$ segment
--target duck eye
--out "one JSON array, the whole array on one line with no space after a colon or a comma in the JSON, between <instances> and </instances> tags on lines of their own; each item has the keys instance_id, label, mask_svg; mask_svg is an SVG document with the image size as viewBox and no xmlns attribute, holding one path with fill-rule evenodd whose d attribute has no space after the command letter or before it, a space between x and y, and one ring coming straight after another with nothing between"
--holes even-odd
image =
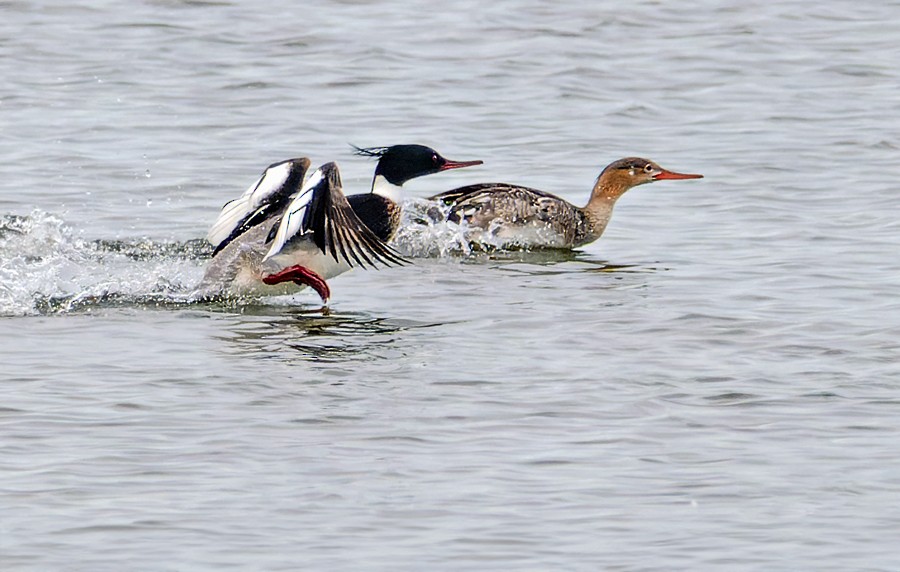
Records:
<instances>
[{"instance_id":1,"label":"duck eye","mask_svg":"<svg viewBox=\"0 0 900 572\"><path fill-rule=\"evenodd\" d=\"M648 164L645 165L644 169L643 169L645 173L651 173L653 170L653 165L648 163Z\"/></svg>"}]
</instances>

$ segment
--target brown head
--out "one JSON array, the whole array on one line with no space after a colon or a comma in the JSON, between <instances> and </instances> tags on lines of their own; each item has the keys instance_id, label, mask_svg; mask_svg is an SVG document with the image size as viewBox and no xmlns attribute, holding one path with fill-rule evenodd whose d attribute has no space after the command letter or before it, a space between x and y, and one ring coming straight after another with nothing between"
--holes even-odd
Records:
<instances>
[{"instance_id":1,"label":"brown head","mask_svg":"<svg viewBox=\"0 0 900 572\"><path fill-rule=\"evenodd\" d=\"M660 180L689 179L703 178L703 175L679 173L664 169L654 162L643 158L630 157L617 160L606 167L599 176L594 187L591 198L592 201L601 198L614 201L632 187Z\"/></svg>"}]
</instances>

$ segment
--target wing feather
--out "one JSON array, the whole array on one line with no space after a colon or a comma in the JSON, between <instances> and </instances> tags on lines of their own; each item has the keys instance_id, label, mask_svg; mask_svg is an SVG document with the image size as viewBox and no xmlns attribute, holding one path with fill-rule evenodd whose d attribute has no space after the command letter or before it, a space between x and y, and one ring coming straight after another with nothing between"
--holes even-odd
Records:
<instances>
[{"instance_id":1,"label":"wing feather","mask_svg":"<svg viewBox=\"0 0 900 572\"><path fill-rule=\"evenodd\" d=\"M379 262L387 266L404 264L408 262L382 241L361 221L342 192L339 170L334 163L326 163L313 173L289 206L272 242L272 246L264 258L266 260L281 253L285 248L299 240L311 240L321 252L339 262L344 260L349 266L371 267L375 268Z\"/></svg>"},{"instance_id":2,"label":"wing feather","mask_svg":"<svg viewBox=\"0 0 900 572\"><path fill-rule=\"evenodd\" d=\"M297 191L310 164L308 158L296 158L272 164L263 173L240 197L226 203L207 235L207 239L214 247L214 255L250 228L281 212Z\"/></svg>"}]
</instances>

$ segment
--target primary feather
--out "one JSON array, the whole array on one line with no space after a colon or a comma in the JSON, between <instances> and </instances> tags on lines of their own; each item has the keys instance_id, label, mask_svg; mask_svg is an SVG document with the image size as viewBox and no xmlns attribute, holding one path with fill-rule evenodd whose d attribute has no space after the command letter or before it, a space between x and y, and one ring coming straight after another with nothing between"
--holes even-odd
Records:
<instances>
[{"instance_id":1,"label":"primary feather","mask_svg":"<svg viewBox=\"0 0 900 572\"><path fill-rule=\"evenodd\" d=\"M334 163L327 163L313 173L287 208L271 240L271 245L263 261L275 257L300 245L303 240L311 241L321 252L332 257L335 262L344 262L351 266L376 266L376 261L389 266L393 264L401 265L406 262L361 221L342 192L339 170Z\"/></svg>"},{"instance_id":2,"label":"primary feather","mask_svg":"<svg viewBox=\"0 0 900 572\"><path fill-rule=\"evenodd\" d=\"M214 247L214 255L247 230L280 212L296 193L310 164L308 158L296 158L272 164L263 173L240 197L226 203L207 235L207 239Z\"/></svg>"}]
</instances>

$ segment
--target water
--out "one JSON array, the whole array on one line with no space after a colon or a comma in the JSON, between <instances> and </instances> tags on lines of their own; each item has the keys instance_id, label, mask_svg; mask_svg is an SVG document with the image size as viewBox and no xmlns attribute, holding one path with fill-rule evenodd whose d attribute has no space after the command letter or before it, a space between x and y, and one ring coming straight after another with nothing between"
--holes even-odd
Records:
<instances>
[{"instance_id":1,"label":"water","mask_svg":"<svg viewBox=\"0 0 900 572\"><path fill-rule=\"evenodd\" d=\"M74 4L50 1L0 3L0 154L0 334L3 340L0 409L0 559L3 570L896 570L900 464L897 453L900 376L900 225L898 221L900 4L850 2L754 4L709 0L685 3L459 2L439 9L427 2L156 2ZM546 189L582 205L600 168L618 157L638 155L706 179L641 187L623 197L603 239L575 253L466 253L452 227L406 228L396 243L416 264L386 271L354 271L333 280L330 313L322 314L315 293L229 304L193 303L188 292L199 282L209 251L201 239L223 203L242 192L271 161L306 154L316 163L337 160L350 192L365 190L374 164L352 155L348 143L370 146L410 142L432 145L452 160L483 159L485 166L419 179L408 185L411 217L427 195L472 182L505 181Z\"/></svg>"}]
</instances>

